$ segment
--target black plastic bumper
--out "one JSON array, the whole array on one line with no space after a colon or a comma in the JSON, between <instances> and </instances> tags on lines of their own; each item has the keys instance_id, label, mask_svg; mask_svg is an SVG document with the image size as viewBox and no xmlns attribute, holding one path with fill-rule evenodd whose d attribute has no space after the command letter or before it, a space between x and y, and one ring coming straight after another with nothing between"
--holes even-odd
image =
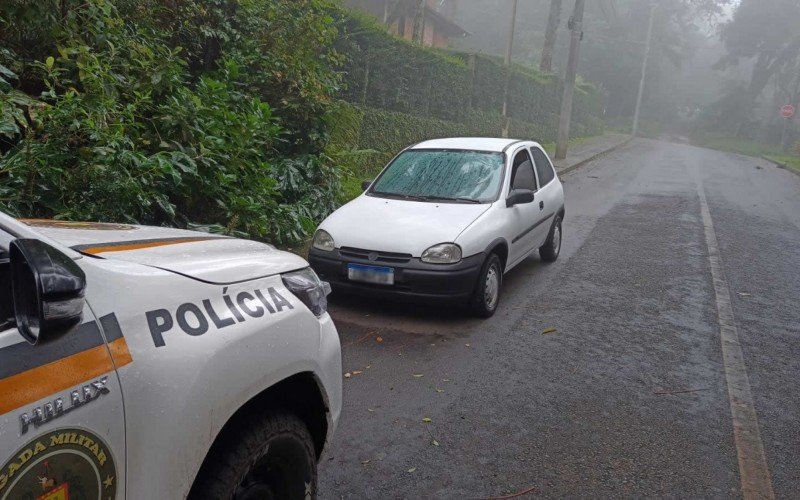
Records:
<instances>
[{"instance_id":1,"label":"black plastic bumper","mask_svg":"<svg viewBox=\"0 0 800 500\"><path fill-rule=\"evenodd\" d=\"M312 267L322 280L330 282L334 291L380 298L405 299L416 301L429 301L457 303L466 301L472 295L486 255L482 253L466 258L455 264L441 265L424 263L418 258L412 258L405 262L393 262L389 263L342 256L338 249L328 252L312 249L308 259ZM350 281L348 277L348 263L394 268L395 285L379 285Z\"/></svg>"}]
</instances>

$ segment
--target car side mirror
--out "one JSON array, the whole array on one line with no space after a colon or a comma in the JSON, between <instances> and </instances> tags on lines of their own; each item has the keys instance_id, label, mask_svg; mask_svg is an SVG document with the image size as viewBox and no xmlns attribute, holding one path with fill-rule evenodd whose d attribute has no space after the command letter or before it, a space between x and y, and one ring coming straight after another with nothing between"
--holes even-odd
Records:
<instances>
[{"instance_id":1,"label":"car side mirror","mask_svg":"<svg viewBox=\"0 0 800 500\"><path fill-rule=\"evenodd\" d=\"M530 190L526 189L513 189L511 191L506 199L506 206L511 207L519 204L523 204L532 203L534 200L534 192Z\"/></svg>"},{"instance_id":2,"label":"car side mirror","mask_svg":"<svg viewBox=\"0 0 800 500\"><path fill-rule=\"evenodd\" d=\"M373 181L371 180L366 180L362 182L361 186L363 191L366 191L371 185Z\"/></svg>"},{"instance_id":3,"label":"car side mirror","mask_svg":"<svg viewBox=\"0 0 800 500\"><path fill-rule=\"evenodd\" d=\"M49 342L69 332L81 322L85 303L85 294L86 280L84 272L71 258L49 245L34 239L16 239L11 242L9 250L12 292L15 322L20 334L32 345Z\"/></svg>"}]
</instances>

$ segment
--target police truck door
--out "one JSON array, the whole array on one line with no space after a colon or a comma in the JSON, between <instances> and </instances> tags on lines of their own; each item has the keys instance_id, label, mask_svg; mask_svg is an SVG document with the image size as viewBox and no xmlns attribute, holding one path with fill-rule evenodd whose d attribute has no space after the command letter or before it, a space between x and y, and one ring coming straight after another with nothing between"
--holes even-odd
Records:
<instances>
[{"instance_id":1,"label":"police truck door","mask_svg":"<svg viewBox=\"0 0 800 500\"><path fill-rule=\"evenodd\" d=\"M77 498L107 499L124 498L124 425L122 397L114 363L127 362L124 353L110 351L107 343L122 336L113 314L96 321L88 305L84 305L81 323L62 336L34 345L23 337L15 324L8 245L14 237L0 227L0 500L24 498L54 500Z\"/></svg>"}]
</instances>

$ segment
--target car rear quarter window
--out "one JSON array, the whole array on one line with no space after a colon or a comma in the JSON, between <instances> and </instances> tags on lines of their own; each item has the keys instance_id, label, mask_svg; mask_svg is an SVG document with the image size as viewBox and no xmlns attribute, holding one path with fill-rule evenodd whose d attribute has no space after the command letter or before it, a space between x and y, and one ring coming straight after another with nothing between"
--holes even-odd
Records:
<instances>
[{"instance_id":1,"label":"car rear quarter window","mask_svg":"<svg viewBox=\"0 0 800 500\"><path fill-rule=\"evenodd\" d=\"M536 170L541 186L544 186L555 178L555 173L549 160L543 151L534 147L532 151L535 160Z\"/></svg>"},{"instance_id":2,"label":"car rear quarter window","mask_svg":"<svg viewBox=\"0 0 800 500\"><path fill-rule=\"evenodd\" d=\"M532 191L536 191L536 181L534 176L533 167L530 156L527 150L522 150L515 155L513 165L513 173L511 187L513 189L527 189Z\"/></svg>"}]
</instances>

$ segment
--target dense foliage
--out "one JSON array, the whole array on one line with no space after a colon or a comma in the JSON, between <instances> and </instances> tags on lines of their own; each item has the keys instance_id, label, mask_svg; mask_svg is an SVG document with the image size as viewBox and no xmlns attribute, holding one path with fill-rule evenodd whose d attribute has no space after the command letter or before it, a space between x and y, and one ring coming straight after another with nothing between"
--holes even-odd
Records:
<instances>
[{"instance_id":1,"label":"dense foliage","mask_svg":"<svg viewBox=\"0 0 800 500\"><path fill-rule=\"evenodd\" d=\"M425 117L460 122L468 119L473 112L500 113L503 105L505 82L509 78L509 113L511 117L531 123L550 126L556 122L564 86L556 75L545 75L536 70L518 65L512 65L509 72L501 59L489 56L416 47L389 35L371 19L352 14L343 21L343 29L349 36L340 38L336 45L340 53L346 54L344 98L352 103ZM595 86L583 83L580 87L576 103L575 119L585 125L590 116L601 116L603 96ZM499 134L501 130L495 129L492 134Z\"/></svg>"},{"instance_id":2,"label":"dense foliage","mask_svg":"<svg viewBox=\"0 0 800 500\"><path fill-rule=\"evenodd\" d=\"M16 215L124 221L198 227L268 239L284 244L296 243L335 205L338 173L320 152L325 141L324 114L333 93L337 90L336 53L330 48L336 31L326 3L313 1L176 2L172 9L169 2L112 2L93 0L81 3L17 1L0 6L0 47L0 137L0 208Z\"/></svg>"}]
</instances>

